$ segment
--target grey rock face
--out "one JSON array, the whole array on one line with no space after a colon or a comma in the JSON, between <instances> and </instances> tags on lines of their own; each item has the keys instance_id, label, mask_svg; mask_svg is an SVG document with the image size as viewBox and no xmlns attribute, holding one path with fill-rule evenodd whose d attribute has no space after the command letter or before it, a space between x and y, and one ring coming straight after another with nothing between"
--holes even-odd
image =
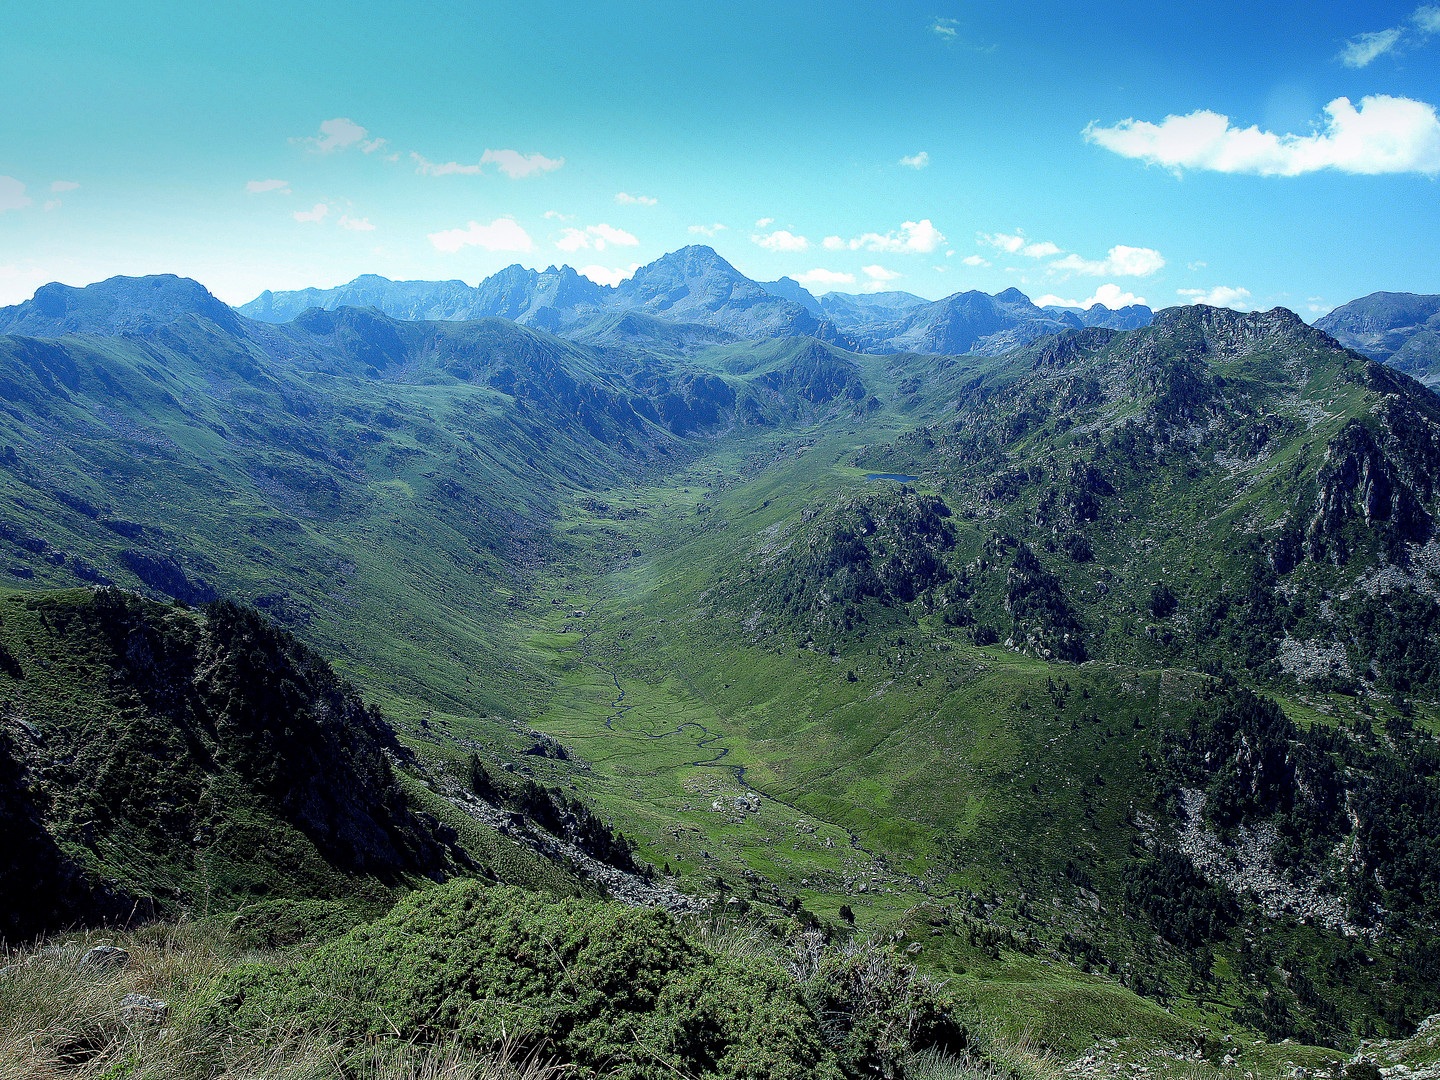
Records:
<instances>
[{"instance_id":1,"label":"grey rock face","mask_svg":"<svg viewBox=\"0 0 1440 1080\"><path fill-rule=\"evenodd\" d=\"M123 1020L132 1025L157 1025L163 1022L168 1014L168 1003L158 999L139 994L128 994L121 1000L121 1015Z\"/></svg>"}]
</instances>

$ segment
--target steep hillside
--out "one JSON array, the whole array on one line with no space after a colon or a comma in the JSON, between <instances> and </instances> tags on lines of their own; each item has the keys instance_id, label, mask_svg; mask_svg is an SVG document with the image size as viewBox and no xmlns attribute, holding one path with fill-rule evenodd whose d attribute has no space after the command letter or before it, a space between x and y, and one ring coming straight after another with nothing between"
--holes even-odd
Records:
<instances>
[{"instance_id":1,"label":"steep hillside","mask_svg":"<svg viewBox=\"0 0 1440 1080\"><path fill-rule=\"evenodd\" d=\"M1440 375L1440 296L1403 293L1377 292L1342 305L1315 322L1316 327L1330 334L1344 346L1399 369L1423 381L1431 382Z\"/></svg>"},{"instance_id":2,"label":"steep hillside","mask_svg":"<svg viewBox=\"0 0 1440 1080\"><path fill-rule=\"evenodd\" d=\"M412 808L396 780L391 762L403 751L389 725L317 656L252 613L223 602L200 613L148 603L113 590L32 596L9 593L0 604L0 710L0 796L15 845L8 847L1 937L13 942L72 923L136 918L267 896L384 897L388 888L472 863L452 845L456 835Z\"/></svg>"}]
</instances>

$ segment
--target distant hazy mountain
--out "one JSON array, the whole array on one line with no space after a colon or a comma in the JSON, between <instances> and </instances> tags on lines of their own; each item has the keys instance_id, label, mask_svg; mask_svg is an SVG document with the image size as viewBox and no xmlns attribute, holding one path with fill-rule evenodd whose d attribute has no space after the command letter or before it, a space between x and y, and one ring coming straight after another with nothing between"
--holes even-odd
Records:
<instances>
[{"instance_id":1,"label":"distant hazy mountain","mask_svg":"<svg viewBox=\"0 0 1440 1080\"><path fill-rule=\"evenodd\" d=\"M1067 312L1075 314L1085 326L1124 330L1135 329L1150 325L1154 317L1154 311L1146 305L1130 305L1116 309L1110 309L1105 304L1096 303L1089 308L1050 306L1046 306L1043 310L1054 312Z\"/></svg>"},{"instance_id":2,"label":"distant hazy mountain","mask_svg":"<svg viewBox=\"0 0 1440 1080\"><path fill-rule=\"evenodd\" d=\"M818 316L822 314L822 302L795 280L789 277L782 277L776 281L759 283L762 288L773 295L800 304L813 314Z\"/></svg>"},{"instance_id":3,"label":"distant hazy mountain","mask_svg":"<svg viewBox=\"0 0 1440 1080\"><path fill-rule=\"evenodd\" d=\"M668 254L637 270L633 276L617 286L610 304L615 307L636 309L674 321L695 322L726 330L742 338L811 336L830 341L837 337L836 327L827 319L815 317L802 303L776 296L761 285L744 276L708 246L693 245Z\"/></svg>"},{"instance_id":4,"label":"distant hazy mountain","mask_svg":"<svg viewBox=\"0 0 1440 1080\"><path fill-rule=\"evenodd\" d=\"M598 345L596 315L637 311L675 322L700 324L745 339L807 335L835 341L838 332L829 320L816 314L819 304L795 282L789 283L809 300L790 298L748 279L708 246L690 246L656 259L616 287L600 286L567 266L537 271L513 264L471 288L463 282L397 282L368 274L338 288L265 293L237 310L245 316L268 322L288 322L310 307L372 306L395 319L449 321L498 316L567 336L569 329L583 323L587 339Z\"/></svg>"},{"instance_id":5,"label":"distant hazy mountain","mask_svg":"<svg viewBox=\"0 0 1440 1080\"><path fill-rule=\"evenodd\" d=\"M848 294L832 291L819 300L822 312L845 331L856 331L899 321L906 313L931 302L902 290L862 294Z\"/></svg>"},{"instance_id":6,"label":"distant hazy mountain","mask_svg":"<svg viewBox=\"0 0 1440 1080\"><path fill-rule=\"evenodd\" d=\"M97 334L110 336L131 333L143 333L190 313L200 315L234 332L240 325L233 310L195 281L169 274L144 277L115 277L81 288L52 283L39 287L31 300L0 310L0 334L53 337L69 334Z\"/></svg>"},{"instance_id":7,"label":"distant hazy mountain","mask_svg":"<svg viewBox=\"0 0 1440 1080\"><path fill-rule=\"evenodd\" d=\"M1440 295L1377 292L1344 304L1315 322L1315 326L1331 335L1347 347L1409 373L1427 382L1440 378Z\"/></svg>"},{"instance_id":8,"label":"distant hazy mountain","mask_svg":"<svg viewBox=\"0 0 1440 1080\"><path fill-rule=\"evenodd\" d=\"M872 328L864 340L875 351L904 351L956 355L969 353L996 355L1025 344L1044 334L1079 328L1084 324L1074 314L1038 308L1022 293L1012 288L995 295L973 290L959 293L912 309L897 323Z\"/></svg>"}]
</instances>

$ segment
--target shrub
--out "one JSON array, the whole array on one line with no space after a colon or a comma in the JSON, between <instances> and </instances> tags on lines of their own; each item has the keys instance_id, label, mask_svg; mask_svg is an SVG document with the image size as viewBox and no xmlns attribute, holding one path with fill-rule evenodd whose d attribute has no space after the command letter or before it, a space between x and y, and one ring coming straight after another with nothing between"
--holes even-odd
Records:
<instances>
[{"instance_id":1,"label":"shrub","mask_svg":"<svg viewBox=\"0 0 1440 1080\"><path fill-rule=\"evenodd\" d=\"M687 940L666 914L571 898L562 900L465 879L415 893L377 922L356 929L291 966L251 965L232 972L206 1008L210 1022L244 1032L279 1024L330 1033L350 1043L393 1040L431 1044L455 1042L481 1052L506 1043L539 1049L577 1066L577 1076L608 1075L624 1080L672 1078L678 1070L698 1078L763 1077L779 1080L841 1076L794 984L774 963L717 956Z\"/></svg>"}]
</instances>

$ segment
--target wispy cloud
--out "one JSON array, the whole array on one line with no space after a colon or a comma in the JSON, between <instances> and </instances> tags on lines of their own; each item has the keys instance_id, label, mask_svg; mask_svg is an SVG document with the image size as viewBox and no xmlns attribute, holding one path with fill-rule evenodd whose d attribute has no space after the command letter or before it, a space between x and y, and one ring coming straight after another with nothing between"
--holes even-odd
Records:
<instances>
[{"instance_id":1,"label":"wispy cloud","mask_svg":"<svg viewBox=\"0 0 1440 1080\"><path fill-rule=\"evenodd\" d=\"M553 220L562 221L573 220L575 215L568 215L556 210L551 209L544 212L542 217L547 220Z\"/></svg>"},{"instance_id":2,"label":"wispy cloud","mask_svg":"<svg viewBox=\"0 0 1440 1080\"><path fill-rule=\"evenodd\" d=\"M50 185L50 191L53 193L61 193L79 189L81 185L77 182L65 180L55 180Z\"/></svg>"},{"instance_id":3,"label":"wispy cloud","mask_svg":"<svg viewBox=\"0 0 1440 1080\"><path fill-rule=\"evenodd\" d=\"M1362 98L1357 108L1344 96L1325 105L1326 119L1321 129L1309 135L1279 134L1232 126L1227 116L1206 110L1166 118L1160 124L1130 119L1106 127L1093 122L1084 131L1085 139L1115 153L1180 172L1186 168L1267 176L1293 176L1325 169L1364 175L1413 172L1433 176L1440 172L1440 120L1433 105L1407 98L1376 95Z\"/></svg>"},{"instance_id":4,"label":"wispy cloud","mask_svg":"<svg viewBox=\"0 0 1440 1080\"><path fill-rule=\"evenodd\" d=\"M727 226L718 222L708 225L692 225L688 226L688 231L692 234L702 235L708 238L713 238L723 231L727 231Z\"/></svg>"},{"instance_id":5,"label":"wispy cloud","mask_svg":"<svg viewBox=\"0 0 1440 1080\"><path fill-rule=\"evenodd\" d=\"M324 203L317 203L310 211L295 211L292 216L297 222L308 223L319 223L329 214L329 206Z\"/></svg>"},{"instance_id":6,"label":"wispy cloud","mask_svg":"<svg viewBox=\"0 0 1440 1080\"><path fill-rule=\"evenodd\" d=\"M49 212L57 209L62 206L62 201L59 199L51 199L45 201L43 205L44 211Z\"/></svg>"},{"instance_id":7,"label":"wispy cloud","mask_svg":"<svg viewBox=\"0 0 1440 1080\"><path fill-rule=\"evenodd\" d=\"M524 155L512 149L492 150L486 149L481 158L481 164L495 164L501 172L512 178L524 178L535 174L552 171L560 168L564 163L564 158L549 158L539 153Z\"/></svg>"},{"instance_id":8,"label":"wispy cloud","mask_svg":"<svg viewBox=\"0 0 1440 1080\"><path fill-rule=\"evenodd\" d=\"M314 152L325 154L337 152L358 144L363 152L370 153L384 145L385 139L366 140L367 129L348 118L341 117L323 121L319 126L319 136L292 138L290 142L306 146Z\"/></svg>"},{"instance_id":9,"label":"wispy cloud","mask_svg":"<svg viewBox=\"0 0 1440 1080\"><path fill-rule=\"evenodd\" d=\"M1123 290L1119 285L1108 283L1097 287L1095 294L1083 300L1071 300L1048 294L1035 299L1034 303L1041 307L1061 307L1089 309L1097 304L1102 304L1112 310L1132 305L1147 305L1145 298Z\"/></svg>"},{"instance_id":10,"label":"wispy cloud","mask_svg":"<svg viewBox=\"0 0 1440 1080\"><path fill-rule=\"evenodd\" d=\"M608 245L617 246L636 246L639 242L635 236L628 232L604 223L588 226L584 229L570 228L563 229L560 238L555 241L555 246L563 251L572 252L579 250L604 250Z\"/></svg>"},{"instance_id":11,"label":"wispy cloud","mask_svg":"<svg viewBox=\"0 0 1440 1080\"><path fill-rule=\"evenodd\" d=\"M927 167L930 161L928 152L922 150L914 155L908 156L903 156L896 164L912 168L918 171Z\"/></svg>"},{"instance_id":12,"label":"wispy cloud","mask_svg":"<svg viewBox=\"0 0 1440 1080\"><path fill-rule=\"evenodd\" d=\"M839 237L827 237L823 243L826 248L832 250L848 249L896 253L930 253L945 243L945 237L927 218L919 221L904 221L899 229L882 234L869 232L846 241Z\"/></svg>"},{"instance_id":13,"label":"wispy cloud","mask_svg":"<svg viewBox=\"0 0 1440 1080\"><path fill-rule=\"evenodd\" d=\"M772 217L762 217L755 222L755 227L758 229L763 229L768 227L774 223L775 219Z\"/></svg>"},{"instance_id":14,"label":"wispy cloud","mask_svg":"<svg viewBox=\"0 0 1440 1080\"><path fill-rule=\"evenodd\" d=\"M807 288L830 287L845 284L854 284L856 279L853 274L846 272L834 271L822 268L817 268L797 275L796 280Z\"/></svg>"},{"instance_id":15,"label":"wispy cloud","mask_svg":"<svg viewBox=\"0 0 1440 1080\"><path fill-rule=\"evenodd\" d=\"M1361 34L1349 40L1342 49L1338 58L1345 66L1353 68L1365 67L1380 56L1393 50L1404 34L1401 28L1391 28L1380 31Z\"/></svg>"},{"instance_id":16,"label":"wispy cloud","mask_svg":"<svg viewBox=\"0 0 1440 1080\"><path fill-rule=\"evenodd\" d=\"M1166 261L1160 253L1154 249L1117 245L1111 248L1104 259L1090 261L1072 253L1050 264L1052 269L1094 276L1124 276L1147 277L1153 275L1166 265Z\"/></svg>"},{"instance_id":17,"label":"wispy cloud","mask_svg":"<svg viewBox=\"0 0 1440 1080\"><path fill-rule=\"evenodd\" d=\"M1200 289L1177 289L1177 295L1187 298L1190 304L1203 304L1217 307L1234 308L1240 310L1249 310L1254 306L1249 303L1251 294L1248 289L1241 287L1216 286L1208 290Z\"/></svg>"},{"instance_id":18,"label":"wispy cloud","mask_svg":"<svg viewBox=\"0 0 1440 1080\"><path fill-rule=\"evenodd\" d=\"M454 162L436 163L427 159L415 151L410 151L410 157L416 166L416 174L433 176L456 175L479 175L482 171L481 163L465 164Z\"/></svg>"},{"instance_id":19,"label":"wispy cloud","mask_svg":"<svg viewBox=\"0 0 1440 1080\"><path fill-rule=\"evenodd\" d=\"M1034 259L1046 258L1064 253L1064 249L1049 241L1034 241L1027 237L1021 229L1012 234L1000 233L980 234L979 239L981 243L1008 254L1021 254Z\"/></svg>"},{"instance_id":20,"label":"wispy cloud","mask_svg":"<svg viewBox=\"0 0 1440 1080\"><path fill-rule=\"evenodd\" d=\"M534 249L534 243L522 227L511 218L501 217L484 226L471 220L466 227L446 230L428 235L428 239L437 250L453 253L470 246L480 247L493 252L499 251L528 253Z\"/></svg>"},{"instance_id":21,"label":"wispy cloud","mask_svg":"<svg viewBox=\"0 0 1440 1080\"><path fill-rule=\"evenodd\" d=\"M964 257L960 260L963 265L974 267L987 267L992 264L982 256L977 254L972 254Z\"/></svg>"},{"instance_id":22,"label":"wispy cloud","mask_svg":"<svg viewBox=\"0 0 1440 1080\"><path fill-rule=\"evenodd\" d=\"M807 250L810 244L807 238L802 235L796 235L786 230L777 230L767 234L755 234L751 236L751 240L758 245L773 252L801 252Z\"/></svg>"},{"instance_id":23,"label":"wispy cloud","mask_svg":"<svg viewBox=\"0 0 1440 1080\"><path fill-rule=\"evenodd\" d=\"M1440 5L1422 5L1413 12L1406 21L1396 26L1377 31L1362 33L1348 40L1336 58L1346 67L1363 68L1381 56L1390 53L1397 53L1421 46L1431 37L1440 33Z\"/></svg>"},{"instance_id":24,"label":"wispy cloud","mask_svg":"<svg viewBox=\"0 0 1440 1080\"><path fill-rule=\"evenodd\" d=\"M979 242L1006 254L1018 254L1034 259L1051 259L1047 269L1059 273L1076 273L1092 276L1151 276L1167 265L1164 257L1155 249L1118 245L1112 247L1104 259L1087 259L1077 254L1069 253L1051 241L1036 241L1025 235L1023 230L1018 229L1013 233L979 233ZM962 261L969 265L989 265L977 256L970 256Z\"/></svg>"},{"instance_id":25,"label":"wispy cloud","mask_svg":"<svg viewBox=\"0 0 1440 1080\"><path fill-rule=\"evenodd\" d=\"M577 272L598 284L613 287L631 276L639 267L639 263L631 265L628 269L614 268L609 268L599 265L589 265L582 268Z\"/></svg>"},{"instance_id":26,"label":"wispy cloud","mask_svg":"<svg viewBox=\"0 0 1440 1080\"><path fill-rule=\"evenodd\" d=\"M274 192L285 194L291 194L287 181L274 179L266 180L251 180L245 185L247 193L256 194Z\"/></svg>"},{"instance_id":27,"label":"wispy cloud","mask_svg":"<svg viewBox=\"0 0 1440 1080\"><path fill-rule=\"evenodd\" d=\"M343 213L338 222L340 227L352 231L373 231L376 227L366 218L355 218Z\"/></svg>"},{"instance_id":28,"label":"wispy cloud","mask_svg":"<svg viewBox=\"0 0 1440 1080\"><path fill-rule=\"evenodd\" d=\"M951 18L937 18L932 23L930 29L932 33L944 40L950 41L956 39L958 35L958 20Z\"/></svg>"},{"instance_id":29,"label":"wispy cloud","mask_svg":"<svg viewBox=\"0 0 1440 1080\"><path fill-rule=\"evenodd\" d=\"M32 204L33 200L25 194L26 190L26 185L11 176L0 176L0 213L24 208Z\"/></svg>"},{"instance_id":30,"label":"wispy cloud","mask_svg":"<svg viewBox=\"0 0 1440 1080\"><path fill-rule=\"evenodd\" d=\"M879 265L862 266L862 271L868 279L862 287L865 292L876 292L885 290L889 283L903 277L904 275Z\"/></svg>"},{"instance_id":31,"label":"wispy cloud","mask_svg":"<svg viewBox=\"0 0 1440 1080\"><path fill-rule=\"evenodd\" d=\"M626 205L634 205L653 206L658 203L658 199L649 196L639 195L634 195L624 192L620 192L615 195L614 200L617 204Z\"/></svg>"}]
</instances>

